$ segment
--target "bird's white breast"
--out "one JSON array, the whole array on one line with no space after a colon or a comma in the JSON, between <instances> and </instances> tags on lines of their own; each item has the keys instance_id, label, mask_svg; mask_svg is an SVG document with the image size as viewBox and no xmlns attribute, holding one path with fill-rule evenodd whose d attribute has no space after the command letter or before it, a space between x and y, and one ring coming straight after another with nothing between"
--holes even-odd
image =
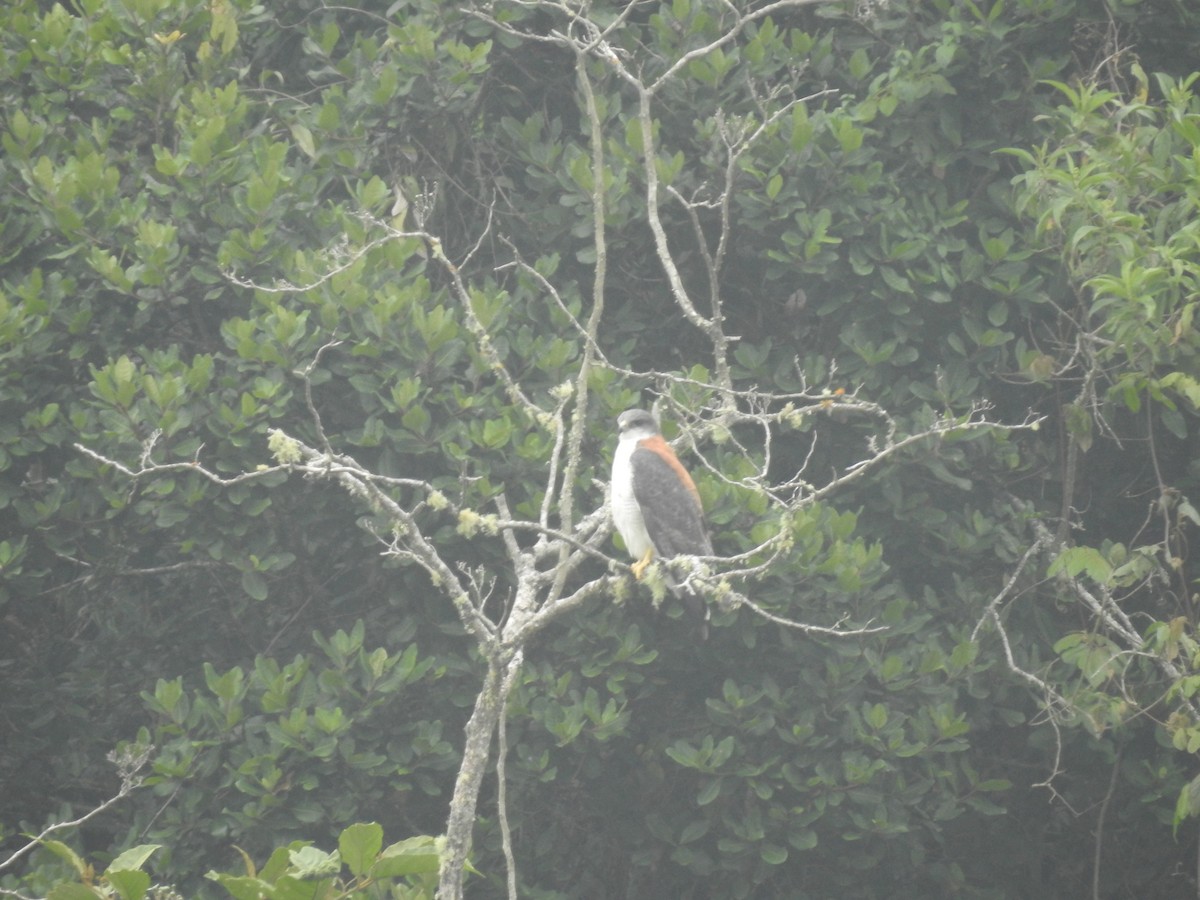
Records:
<instances>
[{"instance_id":1,"label":"bird's white breast","mask_svg":"<svg viewBox=\"0 0 1200 900\"><path fill-rule=\"evenodd\" d=\"M631 436L622 438L619 442L613 459L611 489L611 505L614 524L621 535L631 556L636 559L642 558L653 545L647 532L641 510L633 491L633 475L631 457L637 446L637 438Z\"/></svg>"}]
</instances>

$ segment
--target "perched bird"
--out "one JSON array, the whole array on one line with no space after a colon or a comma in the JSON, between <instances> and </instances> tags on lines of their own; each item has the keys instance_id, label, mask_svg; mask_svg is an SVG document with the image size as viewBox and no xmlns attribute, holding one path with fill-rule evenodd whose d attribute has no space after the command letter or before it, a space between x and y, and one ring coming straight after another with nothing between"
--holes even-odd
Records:
<instances>
[{"instance_id":1,"label":"perched bird","mask_svg":"<svg viewBox=\"0 0 1200 900\"><path fill-rule=\"evenodd\" d=\"M662 435L655 417L647 410L631 409L618 416L619 440L612 465L611 502L614 523L635 562L630 568L639 580L653 557L669 559L679 555L712 556L711 542L704 523L702 505L694 482ZM701 638L707 637L708 607L693 590L678 586L667 573L668 586L701 621Z\"/></svg>"}]
</instances>

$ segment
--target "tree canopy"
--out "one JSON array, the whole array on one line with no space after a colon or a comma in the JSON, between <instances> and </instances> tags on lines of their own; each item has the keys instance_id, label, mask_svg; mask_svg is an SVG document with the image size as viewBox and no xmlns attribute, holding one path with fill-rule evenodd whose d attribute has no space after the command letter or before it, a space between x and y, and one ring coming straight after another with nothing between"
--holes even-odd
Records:
<instances>
[{"instance_id":1,"label":"tree canopy","mask_svg":"<svg viewBox=\"0 0 1200 900\"><path fill-rule=\"evenodd\" d=\"M1190 545L1197 530L1200 252L1200 11L1171 0L641 0L255 4L252 0L13 0L0 11L0 511L0 795L0 894L22 898L365 897L1177 897L1196 892L1200 848L1200 611ZM617 414L652 405L699 486L716 556L661 562L635 582L605 506ZM713 628L701 643L663 582L669 567L707 598Z\"/></svg>"}]
</instances>

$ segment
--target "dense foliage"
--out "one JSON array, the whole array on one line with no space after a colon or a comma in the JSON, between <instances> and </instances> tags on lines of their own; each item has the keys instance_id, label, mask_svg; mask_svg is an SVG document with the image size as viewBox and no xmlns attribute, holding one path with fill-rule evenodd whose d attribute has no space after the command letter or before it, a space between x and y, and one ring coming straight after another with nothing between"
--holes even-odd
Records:
<instances>
[{"instance_id":1,"label":"dense foliage","mask_svg":"<svg viewBox=\"0 0 1200 900\"><path fill-rule=\"evenodd\" d=\"M529 641L504 717L504 773L489 768L476 820L468 895L505 897L507 828L522 897L1179 897L1197 891L1200 616L1189 544L1200 521L1194 441L1200 397L1200 105L1194 68L1200 12L1165 0L878 0L766 3L367 2L362 8L243 0L13 0L0 11L0 511L0 889L25 897L164 896L226 896L425 896L487 660L404 529L418 530L492 621L510 611L519 582L493 515L534 523L549 503L565 531L603 504L616 413L656 400L702 491L723 571L762 566L727 585L769 614L830 629L884 628L856 636L799 631L714 597L712 638L701 644L673 602L617 576L622 550L610 540L566 580L617 586L560 616ZM412 522L320 475L287 473L293 438L378 472ZM3 865L47 825L77 818L115 794L122 780L142 785L82 825ZM574 416L583 444L560 448Z\"/></svg>"}]
</instances>

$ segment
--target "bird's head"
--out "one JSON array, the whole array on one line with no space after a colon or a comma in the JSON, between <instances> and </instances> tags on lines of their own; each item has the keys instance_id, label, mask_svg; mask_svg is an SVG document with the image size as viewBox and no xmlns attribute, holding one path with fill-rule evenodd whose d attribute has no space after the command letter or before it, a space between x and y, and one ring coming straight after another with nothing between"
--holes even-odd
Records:
<instances>
[{"instance_id":1,"label":"bird's head","mask_svg":"<svg viewBox=\"0 0 1200 900\"><path fill-rule=\"evenodd\" d=\"M619 438L623 441L627 440L640 441L659 434L660 430L657 421L652 413L642 409L630 409L620 414L617 419Z\"/></svg>"}]
</instances>

